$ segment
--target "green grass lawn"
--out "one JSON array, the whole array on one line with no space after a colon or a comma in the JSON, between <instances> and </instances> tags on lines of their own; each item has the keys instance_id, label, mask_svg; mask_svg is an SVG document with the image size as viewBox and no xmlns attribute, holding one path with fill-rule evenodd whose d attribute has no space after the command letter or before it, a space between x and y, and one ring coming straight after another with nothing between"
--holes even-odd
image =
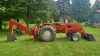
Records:
<instances>
[{"instance_id":1,"label":"green grass lawn","mask_svg":"<svg viewBox=\"0 0 100 56\"><path fill-rule=\"evenodd\" d=\"M95 41L88 41L82 38L80 38L80 41L75 41L77 42L70 41L70 38L66 37L66 35L61 33L57 34L55 40L52 42L43 42L39 40L39 38L34 42L32 42L34 43L30 42L33 37L33 36L24 35L20 36L17 36L17 41L13 42L7 42L7 35L9 32L7 29L0 31L0 56L100 56L100 29L96 28L92 28L87 26L84 26L85 31L89 33L92 33L96 39L96 43Z\"/></svg>"}]
</instances>

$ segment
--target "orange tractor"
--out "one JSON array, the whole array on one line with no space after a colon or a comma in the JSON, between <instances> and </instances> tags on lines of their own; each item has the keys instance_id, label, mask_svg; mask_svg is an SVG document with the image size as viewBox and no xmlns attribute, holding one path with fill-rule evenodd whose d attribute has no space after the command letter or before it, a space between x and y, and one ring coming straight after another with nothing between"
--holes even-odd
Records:
<instances>
[{"instance_id":1,"label":"orange tractor","mask_svg":"<svg viewBox=\"0 0 100 56\"><path fill-rule=\"evenodd\" d=\"M9 27L10 33L8 35L7 39L8 41L12 41L16 40L16 38L13 33L13 29L14 25L15 25L27 34L31 36L34 36L32 40L30 41L33 42L37 39L38 35L42 41L49 42L54 40L56 36L56 33L64 33L68 36L66 37L70 37L72 41L79 41L79 37L81 37L76 33L78 32L82 35L80 36L87 40L91 41L95 40L95 39L92 34L89 34L85 32L81 24L71 24L67 23L61 24L56 24L55 26L51 23L44 23L39 27L35 26L32 30L29 30L29 29L18 22L14 21L16 20L10 19L9 24L10 24Z\"/></svg>"}]
</instances>

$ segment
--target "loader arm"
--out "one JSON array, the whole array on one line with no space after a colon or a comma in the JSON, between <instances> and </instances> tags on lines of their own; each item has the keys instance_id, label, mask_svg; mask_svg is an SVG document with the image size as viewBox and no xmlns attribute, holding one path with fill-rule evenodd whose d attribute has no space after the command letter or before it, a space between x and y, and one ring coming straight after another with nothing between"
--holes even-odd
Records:
<instances>
[{"instance_id":1,"label":"loader arm","mask_svg":"<svg viewBox=\"0 0 100 56\"><path fill-rule=\"evenodd\" d=\"M82 34L84 34L87 38L87 34L83 28L81 24L78 24L77 28L78 26L79 28L79 33Z\"/></svg>"},{"instance_id":2,"label":"loader arm","mask_svg":"<svg viewBox=\"0 0 100 56\"><path fill-rule=\"evenodd\" d=\"M87 37L87 35L81 24L67 24L72 28L69 28L70 33L71 31L74 32L79 32L80 34L84 34L85 37Z\"/></svg>"},{"instance_id":3,"label":"loader arm","mask_svg":"<svg viewBox=\"0 0 100 56\"><path fill-rule=\"evenodd\" d=\"M94 41L92 40L96 41L96 40L92 34L86 33L81 24L78 24L79 28L79 33L80 33L82 38L87 39L85 40Z\"/></svg>"}]
</instances>

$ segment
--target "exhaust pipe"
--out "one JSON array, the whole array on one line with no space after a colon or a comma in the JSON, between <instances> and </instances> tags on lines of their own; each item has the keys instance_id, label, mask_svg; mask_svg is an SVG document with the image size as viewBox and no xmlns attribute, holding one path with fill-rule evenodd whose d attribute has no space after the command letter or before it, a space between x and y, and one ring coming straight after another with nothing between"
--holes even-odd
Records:
<instances>
[{"instance_id":1,"label":"exhaust pipe","mask_svg":"<svg viewBox=\"0 0 100 56\"><path fill-rule=\"evenodd\" d=\"M89 41L96 41L96 40L92 34L86 33L87 34L87 38L84 34L83 32L81 35L81 37Z\"/></svg>"}]
</instances>

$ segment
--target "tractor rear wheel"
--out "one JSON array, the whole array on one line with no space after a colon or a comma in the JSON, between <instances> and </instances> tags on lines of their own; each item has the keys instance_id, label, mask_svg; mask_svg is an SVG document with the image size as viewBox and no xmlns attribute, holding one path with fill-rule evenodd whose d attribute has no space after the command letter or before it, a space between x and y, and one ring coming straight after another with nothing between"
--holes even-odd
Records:
<instances>
[{"instance_id":1,"label":"tractor rear wheel","mask_svg":"<svg viewBox=\"0 0 100 56\"><path fill-rule=\"evenodd\" d=\"M56 35L55 29L51 26L47 25L46 25L42 27L41 26L39 33L40 39L43 41L48 42L53 41Z\"/></svg>"},{"instance_id":2,"label":"tractor rear wheel","mask_svg":"<svg viewBox=\"0 0 100 56\"><path fill-rule=\"evenodd\" d=\"M72 41L79 41L79 35L76 33L72 33L71 38Z\"/></svg>"}]
</instances>

